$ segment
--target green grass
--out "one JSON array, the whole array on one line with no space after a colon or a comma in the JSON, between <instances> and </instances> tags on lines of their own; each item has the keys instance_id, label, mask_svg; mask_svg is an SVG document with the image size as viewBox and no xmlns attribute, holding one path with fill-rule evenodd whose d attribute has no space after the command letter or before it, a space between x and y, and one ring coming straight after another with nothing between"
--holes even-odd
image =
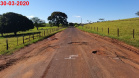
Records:
<instances>
[{"instance_id":1,"label":"green grass","mask_svg":"<svg viewBox=\"0 0 139 78\"><path fill-rule=\"evenodd\" d=\"M64 29L62 29L58 31L52 32L50 34L50 29L54 28L58 28L56 27L40 27L38 31L36 28L35 28L25 32L18 32L18 34L17 35L19 36L13 36L15 35L12 33L4 34L4 37L0 37L0 55L5 54L10 54L16 50L23 47L38 41L43 39L47 37L60 31L62 30ZM41 37L39 37L39 33L38 34L34 34L35 38L33 41L33 34L31 33L36 33L34 32L41 32ZM8 40L9 50L6 50L6 37ZM25 41L24 39L25 44L23 44L23 35L25 35L24 37ZM29 34L32 34L30 36L30 42L29 39ZM17 38L18 37L18 46L17 43ZM47 33L47 29L46 31L47 28L49 33ZM44 29L45 31L45 37L44 34Z\"/></svg>"},{"instance_id":2,"label":"green grass","mask_svg":"<svg viewBox=\"0 0 139 78\"><path fill-rule=\"evenodd\" d=\"M78 28L84 31L85 31L98 34L103 36L107 36L112 38L120 40L126 43L136 47L139 48L139 18L132 18L128 19L118 20L113 21L109 21L94 23L85 25L83 28L80 26ZM119 27L119 31L121 32L119 32L120 36L118 38L117 34L117 30ZM135 29L135 38L133 38L133 29ZM109 29L109 36L108 33L108 27ZM98 26L98 30L97 32L97 28ZM103 27L103 32L102 30Z\"/></svg>"}]
</instances>

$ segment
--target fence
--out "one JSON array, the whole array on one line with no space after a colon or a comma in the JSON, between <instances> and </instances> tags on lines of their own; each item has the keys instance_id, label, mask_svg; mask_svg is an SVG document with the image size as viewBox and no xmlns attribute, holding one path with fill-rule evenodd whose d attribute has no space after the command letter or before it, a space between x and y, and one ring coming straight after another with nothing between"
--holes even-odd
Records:
<instances>
[{"instance_id":1,"label":"fence","mask_svg":"<svg viewBox=\"0 0 139 78\"><path fill-rule=\"evenodd\" d=\"M101 32L102 35L104 31L104 30L103 26L102 28L96 27L94 27L90 26L92 27L84 26L86 27L82 27L82 29L85 28L85 29L97 32ZM111 31L110 33L110 28L105 28L107 32L107 35L110 35L111 33L112 32L114 34L112 35L116 35L114 33L116 32L112 31ZM129 33L133 35L132 36L133 40L135 37L135 29L129 29L133 31ZM117 37L120 37L120 29L118 27L116 33L117 33ZM122 30L121 29L121 31L122 31ZM126 33L126 32L125 31L125 33ZM105 34L106 34L106 33L105 32Z\"/></svg>"},{"instance_id":2,"label":"fence","mask_svg":"<svg viewBox=\"0 0 139 78\"><path fill-rule=\"evenodd\" d=\"M58 31L63 28L53 28L51 29L41 30L41 31L37 33L33 33L28 35L23 35L19 37L13 37L4 39L0 39L1 40L0 43L1 47L0 45L0 54L6 50L8 50L12 48L14 47L12 46L17 46L27 43L36 39L38 39L42 37L48 36L48 35L53 33L54 32ZM1 45L4 44L5 41L6 45Z\"/></svg>"}]
</instances>

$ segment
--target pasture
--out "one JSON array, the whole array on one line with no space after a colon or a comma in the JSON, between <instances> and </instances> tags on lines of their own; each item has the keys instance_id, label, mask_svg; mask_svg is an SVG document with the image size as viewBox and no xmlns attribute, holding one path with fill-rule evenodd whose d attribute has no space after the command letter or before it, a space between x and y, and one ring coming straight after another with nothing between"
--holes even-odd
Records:
<instances>
[{"instance_id":1,"label":"pasture","mask_svg":"<svg viewBox=\"0 0 139 78\"><path fill-rule=\"evenodd\" d=\"M87 24L82 27L83 26L79 26L78 28L84 31L85 31L98 34L102 36L107 36L112 38L117 39L131 45L136 47L139 48L139 18L131 18L129 19L117 20L111 21L97 22L98 23Z\"/></svg>"}]
</instances>

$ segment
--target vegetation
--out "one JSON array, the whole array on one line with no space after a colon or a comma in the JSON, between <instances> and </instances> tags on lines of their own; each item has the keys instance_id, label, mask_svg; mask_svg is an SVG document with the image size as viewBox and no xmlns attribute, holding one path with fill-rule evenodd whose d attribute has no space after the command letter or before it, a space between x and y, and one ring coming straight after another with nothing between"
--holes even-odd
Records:
<instances>
[{"instance_id":1,"label":"vegetation","mask_svg":"<svg viewBox=\"0 0 139 78\"><path fill-rule=\"evenodd\" d=\"M7 12L9 13L5 13L1 16L0 17L0 32L2 35L3 37L3 33L9 33L14 32L15 36L17 32L20 31L25 31L31 29L33 29L34 28L33 23L32 21L27 18L27 17L20 14L15 13L11 12Z\"/></svg>"},{"instance_id":2,"label":"vegetation","mask_svg":"<svg viewBox=\"0 0 139 78\"><path fill-rule=\"evenodd\" d=\"M13 33L8 33L7 35L7 33L3 35L5 36L1 37L0 38L0 55L3 54L7 54L11 53L16 50L23 47L35 42L36 42L45 38L53 34L58 32L59 31L52 32L51 28L52 29L59 28L55 26L51 27L39 27L38 31L37 28L35 28L25 32L16 32L19 34L16 36L14 36ZM6 37L8 39L9 49L10 50L6 50ZM24 37L25 41L24 39L25 44L23 44L23 34L24 36ZM35 38L33 41L33 34L34 34L34 39ZM39 36L39 32L41 37L37 37ZM17 41L17 36L18 38L18 44ZM44 34L44 30L45 32L45 37ZM48 28L48 32L47 34L47 30ZM58 31L64 30L62 29ZM30 36L30 41L29 39ZM35 33L37 34L35 34L33 33Z\"/></svg>"},{"instance_id":3,"label":"vegetation","mask_svg":"<svg viewBox=\"0 0 139 78\"><path fill-rule=\"evenodd\" d=\"M135 14L139 16L139 11Z\"/></svg>"},{"instance_id":4,"label":"vegetation","mask_svg":"<svg viewBox=\"0 0 139 78\"><path fill-rule=\"evenodd\" d=\"M66 14L62 12L54 12L51 14L52 15L48 17L49 23L51 26L58 26L58 28L61 23L64 27L65 26L68 25L67 18L68 18Z\"/></svg>"},{"instance_id":5,"label":"vegetation","mask_svg":"<svg viewBox=\"0 0 139 78\"><path fill-rule=\"evenodd\" d=\"M76 27L80 25L81 24L75 23L69 23L69 26L76 26Z\"/></svg>"},{"instance_id":6,"label":"vegetation","mask_svg":"<svg viewBox=\"0 0 139 78\"><path fill-rule=\"evenodd\" d=\"M31 19L34 24L34 25L37 29L37 31L39 27L41 27L45 26L45 21L38 18L38 17L35 17L31 18Z\"/></svg>"},{"instance_id":7,"label":"vegetation","mask_svg":"<svg viewBox=\"0 0 139 78\"><path fill-rule=\"evenodd\" d=\"M6 12L8 13L5 13L1 15L0 16L0 34L1 32L0 37L0 55L2 54L9 53L15 50L16 49L23 47L39 40L42 39L46 38L46 37L51 35L55 33L58 32L56 28L57 28L62 25L63 26L67 24L67 15L64 13L60 12L56 12L52 13L51 17L52 19L53 27L50 27L50 24L45 23L45 21L40 19L37 17L35 17L30 20L27 17L20 14L15 13L11 12ZM58 25L58 27L57 27L53 25ZM35 25L35 29L34 27ZM55 29L55 32L54 31ZM9 43L6 43L7 42ZM7 44L9 45L6 45Z\"/></svg>"},{"instance_id":8,"label":"vegetation","mask_svg":"<svg viewBox=\"0 0 139 78\"><path fill-rule=\"evenodd\" d=\"M136 47L139 48L139 18L132 18L130 19L125 19L121 20L109 21L101 22L89 24L85 25L82 29L82 26L78 27L79 29L89 32L98 34L104 36L106 36L120 40ZM136 38L133 38L133 28L135 31L135 35L134 37ZM119 27L119 36L118 38L117 30ZM109 35L108 32L108 27L109 29ZM86 28L87 26L87 30Z\"/></svg>"},{"instance_id":9,"label":"vegetation","mask_svg":"<svg viewBox=\"0 0 139 78\"><path fill-rule=\"evenodd\" d=\"M102 22L104 21L104 18L102 18L98 19Z\"/></svg>"}]
</instances>

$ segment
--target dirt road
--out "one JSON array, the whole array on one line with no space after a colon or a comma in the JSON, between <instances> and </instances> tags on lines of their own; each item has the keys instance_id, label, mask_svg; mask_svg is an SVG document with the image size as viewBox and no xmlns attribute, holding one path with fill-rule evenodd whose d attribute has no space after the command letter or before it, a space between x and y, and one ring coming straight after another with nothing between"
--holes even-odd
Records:
<instances>
[{"instance_id":1,"label":"dirt road","mask_svg":"<svg viewBox=\"0 0 139 78\"><path fill-rule=\"evenodd\" d=\"M83 32L75 28L69 28L49 38L31 45L24 48L18 51L11 55L5 56L0 56L0 78L139 78L139 54L138 49L135 48L127 45L123 43L117 43L114 39L104 38L94 34L91 34Z\"/></svg>"}]
</instances>

